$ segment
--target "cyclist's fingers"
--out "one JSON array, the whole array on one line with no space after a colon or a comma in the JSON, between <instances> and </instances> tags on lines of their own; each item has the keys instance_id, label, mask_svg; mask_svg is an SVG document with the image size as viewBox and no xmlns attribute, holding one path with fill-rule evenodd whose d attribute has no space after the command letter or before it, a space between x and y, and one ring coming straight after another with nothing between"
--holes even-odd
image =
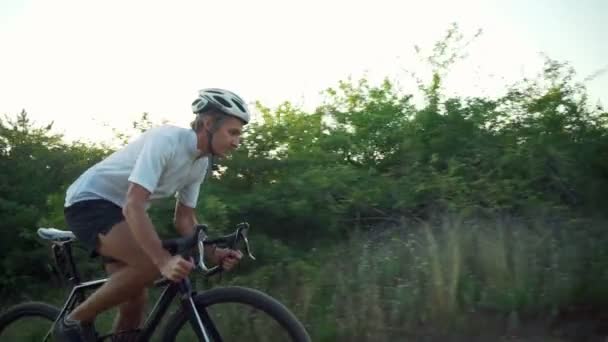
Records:
<instances>
[{"instance_id":1,"label":"cyclist's fingers","mask_svg":"<svg viewBox=\"0 0 608 342\"><path fill-rule=\"evenodd\" d=\"M179 266L187 269L191 269L194 267L194 263L190 260L183 259L180 259L178 263Z\"/></svg>"},{"instance_id":2,"label":"cyclist's fingers","mask_svg":"<svg viewBox=\"0 0 608 342\"><path fill-rule=\"evenodd\" d=\"M242 257L242 253L238 250L228 250L226 254L222 257L221 262L222 260L222 264L228 260L235 261L237 261L241 259Z\"/></svg>"},{"instance_id":3,"label":"cyclist's fingers","mask_svg":"<svg viewBox=\"0 0 608 342\"><path fill-rule=\"evenodd\" d=\"M239 250L231 250L227 256L227 258L231 258L236 259L238 260L242 258L243 255L241 251Z\"/></svg>"},{"instance_id":4,"label":"cyclist's fingers","mask_svg":"<svg viewBox=\"0 0 608 342\"><path fill-rule=\"evenodd\" d=\"M226 257L221 261L225 262L230 263L238 263L240 259L236 256L235 256L230 255Z\"/></svg>"},{"instance_id":5,"label":"cyclist's fingers","mask_svg":"<svg viewBox=\"0 0 608 342\"><path fill-rule=\"evenodd\" d=\"M191 267L187 264L178 264L177 266L176 264L175 270L174 268L175 273L182 277L188 275L191 270Z\"/></svg>"},{"instance_id":6,"label":"cyclist's fingers","mask_svg":"<svg viewBox=\"0 0 608 342\"><path fill-rule=\"evenodd\" d=\"M238 259L228 257L223 260L222 265L223 268L229 270L233 268L238 262Z\"/></svg>"},{"instance_id":7,"label":"cyclist's fingers","mask_svg":"<svg viewBox=\"0 0 608 342\"><path fill-rule=\"evenodd\" d=\"M184 272L176 269L171 275L170 281L171 280L175 282L181 281L183 279L188 275L188 272Z\"/></svg>"}]
</instances>

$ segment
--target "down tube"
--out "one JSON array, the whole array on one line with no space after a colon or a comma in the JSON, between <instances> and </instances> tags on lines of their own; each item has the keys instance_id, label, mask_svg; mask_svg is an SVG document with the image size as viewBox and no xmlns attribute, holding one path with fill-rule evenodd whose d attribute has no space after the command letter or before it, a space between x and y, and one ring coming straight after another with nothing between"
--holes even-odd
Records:
<instances>
[{"instance_id":1,"label":"down tube","mask_svg":"<svg viewBox=\"0 0 608 342\"><path fill-rule=\"evenodd\" d=\"M209 341L217 342L221 342L223 341L213 322L207 312L204 306L197 307L191 296L182 301L183 308L187 310L190 324L197 335L200 341L211 342Z\"/></svg>"}]
</instances>

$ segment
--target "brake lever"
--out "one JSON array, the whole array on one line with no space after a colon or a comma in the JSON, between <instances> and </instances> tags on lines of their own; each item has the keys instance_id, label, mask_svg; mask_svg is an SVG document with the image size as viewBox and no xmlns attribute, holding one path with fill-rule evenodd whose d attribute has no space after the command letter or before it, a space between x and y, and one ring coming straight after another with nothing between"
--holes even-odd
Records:
<instances>
[{"instance_id":1,"label":"brake lever","mask_svg":"<svg viewBox=\"0 0 608 342\"><path fill-rule=\"evenodd\" d=\"M237 237L239 237L243 239L245 246L245 251L249 258L253 260L257 260L256 259L251 252L251 249L247 235L250 227L248 223L244 222L237 225Z\"/></svg>"},{"instance_id":2,"label":"brake lever","mask_svg":"<svg viewBox=\"0 0 608 342\"><path fill-rule=\"evenodd\" d=\"M212 275L221 271L221 265L217 265L210 268L205 264L205 243L208 239L208 233L207 235L208 226L203 224L197 225L198 233L198 265L207 276ZM245 222L237 224L237 229L232 240L226 244L229 249L236 249L239 239L243 240L245 247L245 252L250 259L255 260L256 259L251 252L251 247L248 238L249 224Z\"/></svg>"},{"instance_id":3,"label":"brake lever","mask_svg":"<svg viewBox=\"0 0 608 342\"><path fill-rule=\"evenodd\" d=\"M208 272L209 270L204 261L205 252L204 243L207 239L208 238L207 229L208 229L207 225L199 225L197 226L198 230L198 252L199 256L198 265L204 272Z\"/></svg>"}]
</instances>

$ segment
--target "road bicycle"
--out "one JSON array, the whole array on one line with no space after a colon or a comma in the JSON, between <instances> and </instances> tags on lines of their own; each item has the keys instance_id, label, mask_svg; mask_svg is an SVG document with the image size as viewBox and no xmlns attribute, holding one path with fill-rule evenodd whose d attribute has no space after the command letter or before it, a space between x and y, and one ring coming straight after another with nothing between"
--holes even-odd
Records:
<instances>
[{"instance_id":1,"label":"road bicycle","mask_svg":"<svg viewBox=\"0 0 608 342\"><path fill-rule=\"evenodd\" d=\"M118 333L98 334L98 341L149 341L153 339L170 342L177 341L290 341L305 342L311 339L303 325L287 307L267 294L251 288L236 286L217 287L197 292L193 284L194 270L188 277L179 282L172 282L162 277L154 283L154 287L161 288L162 292L141 329ZM58 269L71 285L71 290L62 308L41 302L26 302L10 307L0 315L0 341L53 341L52 330L55 322L73 309L86 298L87 293L98 288L106 282L108 278L81 282L81 277L74 261L72 246L77 239L72 232L51 228L38 228L38 237L50 242L53 257ZM164 240L163 245L172 255L179 254L195 261L197 268L207 277L222 273L221 266L207 267L204 256L204 246L213 245L234 249L244 247L244 255L254 260L248 238L249 224L244 222L237 225L234 233L216 238L209 238L207 225L197 225L192 236ZM178 310L169 314L169 307L178 297ZM159 330L161 321L168 315L165 325Z\"/></svg>"}]
</instances>

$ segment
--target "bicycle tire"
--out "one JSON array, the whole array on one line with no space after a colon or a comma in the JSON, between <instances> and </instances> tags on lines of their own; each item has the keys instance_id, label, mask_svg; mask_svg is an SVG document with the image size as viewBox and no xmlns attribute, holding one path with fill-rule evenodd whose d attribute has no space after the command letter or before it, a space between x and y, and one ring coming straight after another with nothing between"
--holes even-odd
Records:
<instances>
[{"instance_id":1,"label":"bicycle tire","mask_svg":"<svg viewBox=\"0 0 608 342\"><path fill-rule=\"evenodd\" d=\"M291 341L298 342L307 342L311 341L310 337L303 325L286 307L275 299L260 291L248 288L235 286L215 288L196 295L192 298L199 312L203 309L207 310L215 305L227 304L229 303L242 304L263 312L276 323L289 337ZM187 313L181 308L170 317L164 330L163 341L168 341L175 342L180 331L188 320ZM273 335L267 340L276 341ZM212 342L218 340L211 338Z\"/></svg>"},{"instance_id":2,"label":"bicycle tire","mask_svg":"<svg viewBox=\"0 0 608 342\"><path fill-rule=\"evenodd\" d=\"M48 321L49 325L49 329L60 314L60 309L52 305L41 302L25 302L27 303L18 304L9 308L0 315L0 340L4 340L3 335L11 325L13 325L18 321L20 322L25 319L40 318Z\"/></svg>"}]
</instances>

